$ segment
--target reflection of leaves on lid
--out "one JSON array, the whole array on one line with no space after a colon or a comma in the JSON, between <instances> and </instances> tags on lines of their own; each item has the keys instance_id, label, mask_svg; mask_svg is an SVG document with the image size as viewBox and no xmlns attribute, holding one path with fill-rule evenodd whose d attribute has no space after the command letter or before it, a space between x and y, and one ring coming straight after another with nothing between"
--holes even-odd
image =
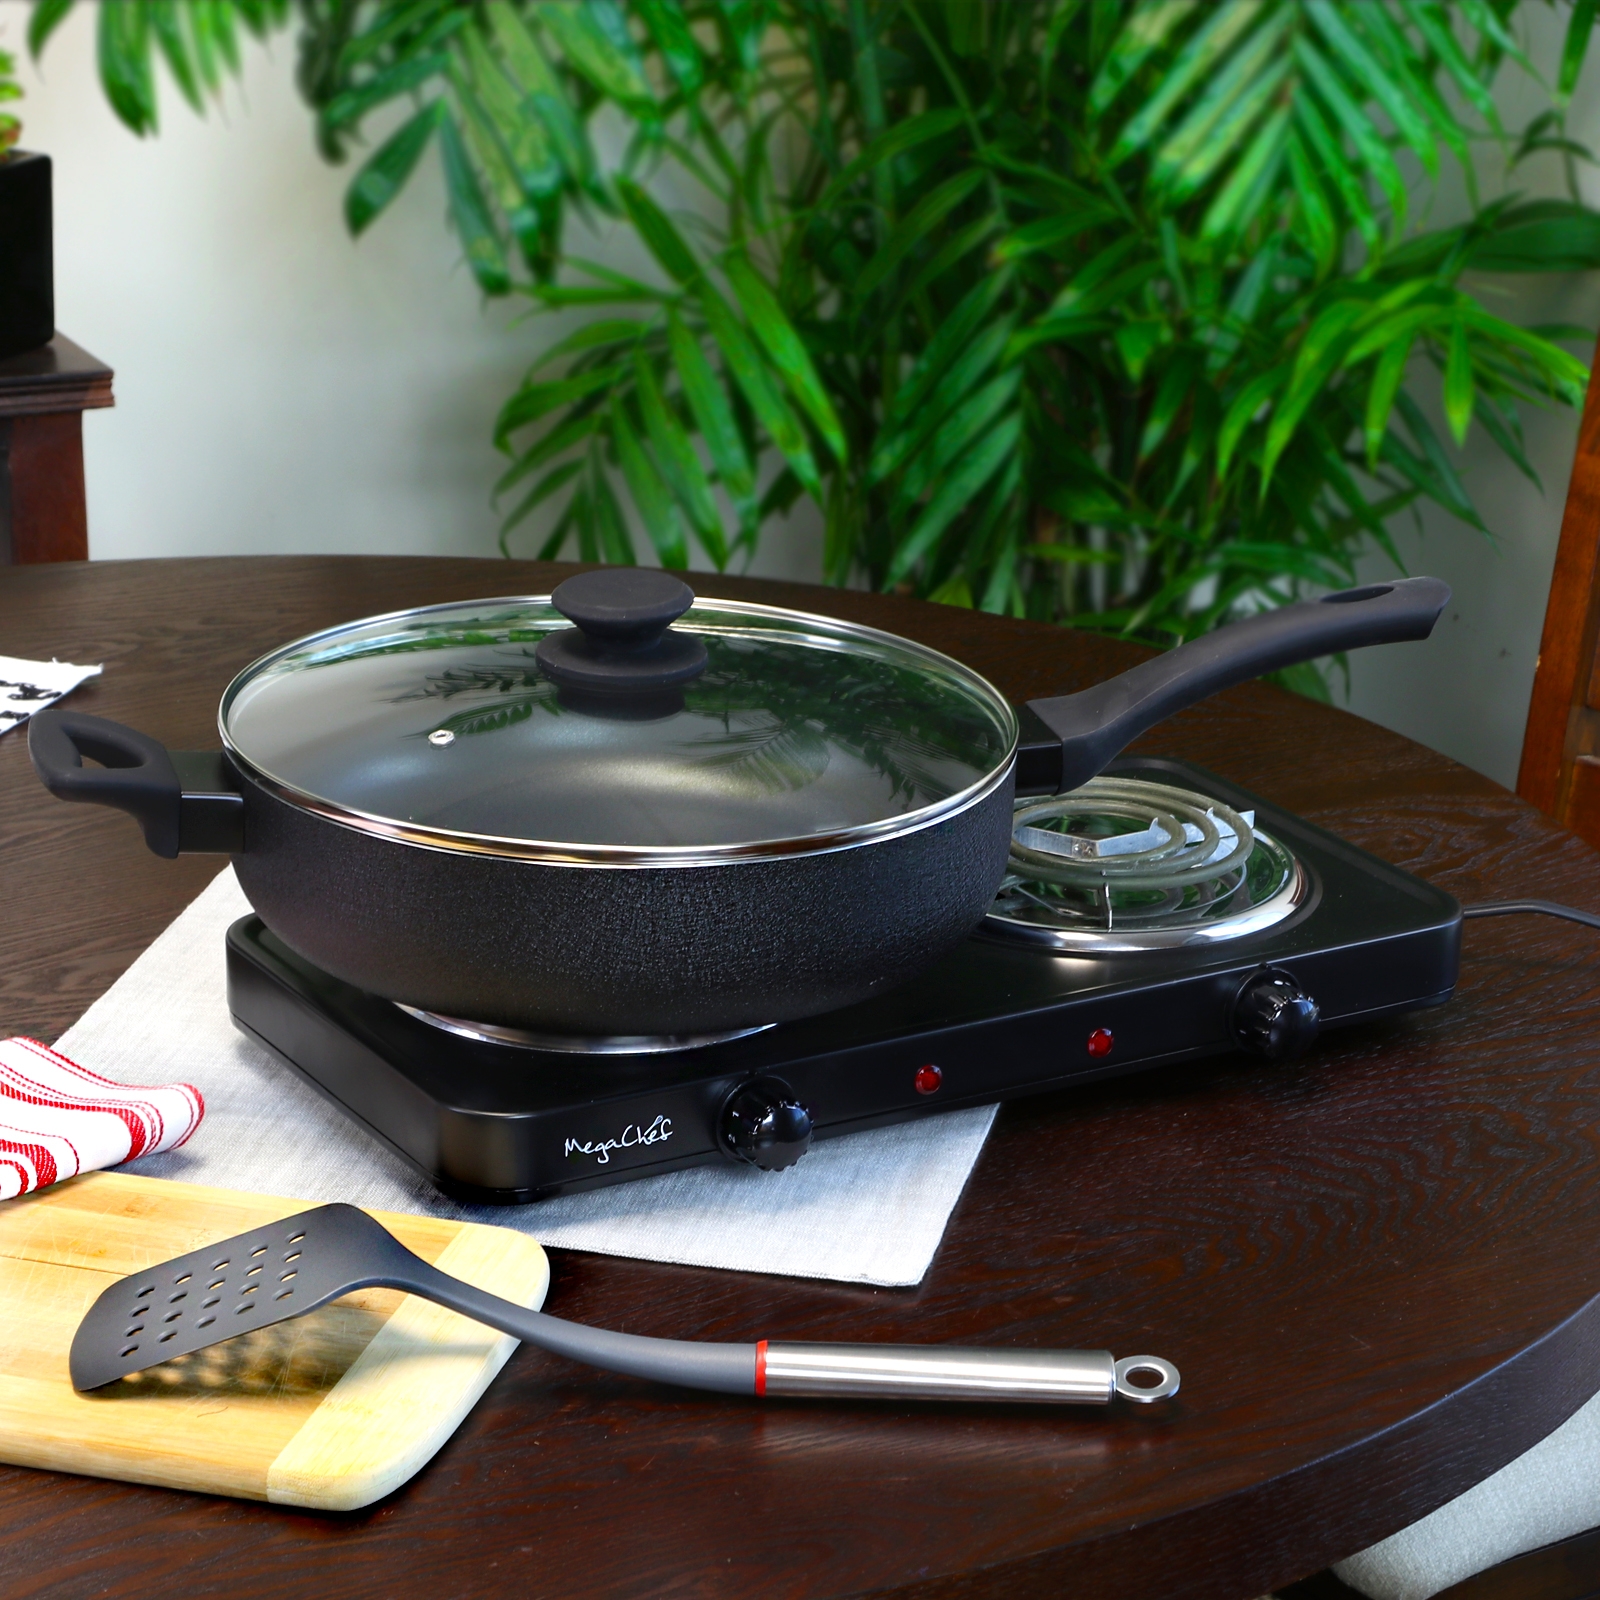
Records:
<instances>
[{"instance_id":1,"label":"reflection of leaves on lid","mask_svg":"<svg viewBox=\"0 0 1600 1600\"><path fill-rule=\"evenodd\" d=\"M516 643L535 644L561 624L560 619L530 623L525 619L531 614L520 612L511 614L522 625L508 626L505 617L465 618L444 627L434 623L416 623L401 632L329 644L300 655L285 657L277 668L314 668L374 657L468 647L489 647Z\"/></svg>"},{"instance_id":2,"label":"reflection of leaves on lid","mask_svg":"<svg viewBox=\"0 0 1600 1600\"><path fill-rule=\"evenodd\" d=\"M421 686L396 697L396 703L421 699L453 699L461 695L498 695L493 702L456 713L422 734L447 730L458 736L494 731L527 720L537 708L559 716L555 686L543 678L535 662L519 661L458 666L426 678Z\"/></svg>"},{"instance_id":3,"label":"reflection of leaves on lid","mask_svg":"<svg viewBox=\"0 0 1600 1600\"><path fill-rule=\"evenodd\" d=\"M532 693L539 696L553 687L531 660L526 663L519 659L515 662L467 665L449 668L445 672L427 677L421 686L395 698L396 703L423 698L450 698L467 693Z\"/></svg>"},{"instance_id":4,"label":"reflection of leaves on lid","mask_svg":"<svg viewBox=\"0 0 1600 1600\"><path fill-rule=\"evenodd\" d=\"M772 722L768 726L736 730L694 742L693 749L711 752L697 756L694 764L703 768L723 768L736 784L769 793L797 790L817 780L829 765L830 753L826 739L813 727Z\"/></svg>"},{"instance_id":5,"label":"reflection of leaves on lid","mask_svg":"<svg viewBox=\"0 0 1600 1600\"><path fill-rule=\"evenodd\" d=\"M748 777L768 790L799 787L790 779L808 769L811 782L824 771L829 744L850 752L890 781L892 795L914 806L952 793L950 764L967 768L973 777L991 769L1006 753L999 730L981 706L956 689L935 670L901 666L866 653L843 653L772 640L761 641L759 670L752 672L754 648L744 640L707 636L708 670L685 690L688 709L723 720L728 735L694 743L715 748L705 761L716 765L739 759L738 739L749 740ZM806 740L815 740L824 757L820 766L806 751ZM769 725L749 730L746 720L759 714ZM782 748L768 743L782 736Z\"/></svg>"},{"instance_id":6,"label":"reflection of leaves on lid","mask_svg":"<svg viewBox=\"0 0 1600 1600\"><path fill-rule=\"evenodd\" d=\"M458 713L444 720L428 733L447 730L458 736L494 731L527 720L540 705L549 710L557 709L542 696L530 695Z\"/></svg>"},{"instance_id":7,"label":"reflection of leaves on lid","mask_svg":"<svg viewBox=\"0 0 1600 1600\"><path fill-rule=\"evenodd\" d=\"M731 785L753 792L780 793L804 788L822 777L835 750L845 751L888 780L890 795L908 808L950 795L996 765L1006 754L1002 732L985 706L938 668L904 667L868 651L829 650L769 636L758 640L707 633L708 669L684 689L685 709L697 718L721 723L723 732L685 737L678 747L694 767L721 771ZM555 686L543 677L529 648L502 657L451 666L395 698L400 701L484 696L488 702L457 713L428 731L448 730L458 735L493 732L525 721L538 709L561 715ZM431 640L365 652L371 654L437 647ZM475 642L453 633L446 644ZM510 642L504 633L491 643Z\"/></svg>"}]
</instances>

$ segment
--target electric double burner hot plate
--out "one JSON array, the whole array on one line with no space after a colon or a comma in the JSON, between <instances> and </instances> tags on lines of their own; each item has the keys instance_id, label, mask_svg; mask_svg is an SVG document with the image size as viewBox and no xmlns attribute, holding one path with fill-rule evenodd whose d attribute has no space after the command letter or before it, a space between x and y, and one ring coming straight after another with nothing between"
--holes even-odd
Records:
<instances>
[{"instance_id":1,"label":"electric double burner hot plate","mask_svg":"<svg viewBox=\"0 0 1600 1600\"><path fill-rule=\"evenodd\" d=\"M1173 761L1125 760L1077 792L1018 805L1010 872L982 925L955 951L908 983L838 1011L727 1037L578 1039L535 1035L412 1010L351 988L298 958L253 916L228 931L229 1000L235 1020L344 1111L452 1194L475 1201L518 1202L702 1164L732 1161L779 1169L801 1158L811 1140L1235 1050L1283 1060L1304 1052L1319 1030L1446 1002L1456 984L1462 910L1449 895L1195 767Z\"/></svg>"}]
</instances>

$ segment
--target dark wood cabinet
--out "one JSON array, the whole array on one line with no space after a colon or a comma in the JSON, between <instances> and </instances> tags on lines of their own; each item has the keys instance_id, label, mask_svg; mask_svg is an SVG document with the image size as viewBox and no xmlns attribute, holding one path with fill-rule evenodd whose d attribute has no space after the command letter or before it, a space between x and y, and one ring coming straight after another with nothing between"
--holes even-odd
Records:
<instances>
[{"instance_id":1,"label":"dark wood cabinet","mask_svg":"<svg viewBox=\"0 0 1600 1600\"><path fill-rule=\"evenodd\" d=\"M0 563L15 564L87 560L88 540L81 424L83 410L112 406L112 370L59 334L42 348L0 359Z\"/></svg>"}]
</instances>

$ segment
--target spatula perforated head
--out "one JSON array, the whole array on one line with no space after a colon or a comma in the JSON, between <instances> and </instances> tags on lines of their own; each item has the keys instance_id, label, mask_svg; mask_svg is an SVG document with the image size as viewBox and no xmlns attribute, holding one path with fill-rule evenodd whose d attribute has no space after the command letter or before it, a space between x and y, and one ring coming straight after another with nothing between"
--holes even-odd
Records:
<instances>
[{"instance_id":1,"label":"spatula perforated head","mask_svg":"<svg viewBox=\"0 0 1600 1600\"><path fill-rule=\"evenodd\" d=\"M246 1332L300 1316L354 1290L404 1277L406 1262L415 1260L381 1225L355 1207L334 1203L265 1225L121 1279L101 1294L78 1327L69 1356L73 1388L89 1390Z\"/></svg>"}]
</instances>

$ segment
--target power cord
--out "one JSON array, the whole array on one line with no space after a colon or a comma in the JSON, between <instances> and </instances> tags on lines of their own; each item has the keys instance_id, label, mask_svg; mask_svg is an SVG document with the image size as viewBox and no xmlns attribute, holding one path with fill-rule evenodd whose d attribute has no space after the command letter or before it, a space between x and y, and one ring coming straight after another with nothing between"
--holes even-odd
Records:
<instances>
[{"instance_id":1,"label":"power cord","mask_svg":"<svg viewBox=\"0 0 1600 1600\"><path fill-rule=\"evenodd\" d=\"M1545 900L1519 900L1511 901L1485 902L1461 908L1463 918L1485 917L1521 914L1541 914L1564 919L1600 930L1600 915Z\"/></svg>"}]
</instances>

